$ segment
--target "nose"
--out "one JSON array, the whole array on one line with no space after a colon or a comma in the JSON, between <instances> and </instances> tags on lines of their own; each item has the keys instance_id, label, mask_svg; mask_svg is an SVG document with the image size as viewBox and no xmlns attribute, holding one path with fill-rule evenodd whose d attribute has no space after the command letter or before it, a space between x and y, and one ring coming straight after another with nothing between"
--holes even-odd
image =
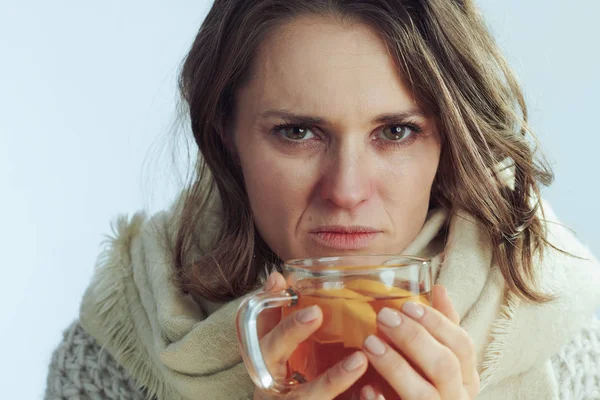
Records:
<instances>
[{"instance_id":1,"label":"nose","mask_svg":"<svg viewBox=\"0 0 600 400\"><path fill-rule=\"evenodd\" d=\"M371 169L367 159L366 150L356 146L346 144L339 147L328 161L323 173L321 189L321 196L324 201L337 208L352 210L359 206L371 197L373 190L373 180L371 176Z\"/></svg>"}]
</instances>

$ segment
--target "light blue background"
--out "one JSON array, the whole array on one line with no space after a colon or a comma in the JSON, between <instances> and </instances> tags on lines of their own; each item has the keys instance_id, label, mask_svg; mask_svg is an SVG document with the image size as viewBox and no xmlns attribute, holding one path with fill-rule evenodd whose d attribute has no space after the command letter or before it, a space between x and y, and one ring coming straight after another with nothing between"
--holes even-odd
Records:
<instances>
[{"instance_id":1,"label":"light blue background","mask_svg":"<svg viewBox=\"0 0 600 400\"><path fill-rule=\"evenodd\" d=\"M175 81L178 64L190 45L210 3L206 1L177 0L79 1L1 0L0 7L0 186L2 274L0 296L1 396L7 399L33 399L42 397L50 353L60 339L61 331L76 317L80 298L91 276L102 235L109 231L109 223L119 212L132 212L142 207L155 211L165 206L177 183L169 156L174 117ZM529 102L533 124L555 166L557 183L545 193L562 220L575 229L582 240L600 255L600 237L594 232L600 220L597 210L600 139L598 135L600 57L596 38L600 37L600 3L595 0L556 1L540 0L479 1L493 31L521 79Z\"/></svg>"}]
</instances>

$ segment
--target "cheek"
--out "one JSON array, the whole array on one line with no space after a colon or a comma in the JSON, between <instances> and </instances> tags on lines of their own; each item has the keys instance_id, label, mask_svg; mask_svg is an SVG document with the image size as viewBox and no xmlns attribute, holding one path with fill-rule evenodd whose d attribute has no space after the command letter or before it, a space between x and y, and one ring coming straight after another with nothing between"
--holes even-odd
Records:
<instances>
[{"instance_id":1,"label":"cheek","mask_svg":"<svg viewBox=\"0 0 600 400\"><path fill-rule=\"evenodd\" d=\"M301 170L307 166L297 162L283 162L273 157L267 157L262 160L258 160L252 165L242 166L244 173L247 190L252 205L258 208L263 208L274 207L276 209L292 209L299 204L302 204L309 196L308 189L310 186L313 174L307 174L306 169Z\"/></svg>"},{"instance_id":2,"label":"cheek","mask_svg":"<svg viewBox=\"0 0 600 400\"><path fill-rule=\"evenodd\" d=\"M280 252L285 253L289 242L293 237L295 228L303 212L308 206L317 174L311 170L310 165L294 159L274 156L271 152L258 151L253 156L243 158L242 165L245 182L256 226L267 244L281 256Z\"/></svg>"},{"instance_id":3,"label":"cheek","mask_svg":"<svg viewBox=\"0 0 600 400\"><path fill-rule=\"evenodd\" d=\"M412 153L396 159L390 159L386 167L389 173L383 175L386 176L381 183L383 200L393 222L397 233L408 238L417 234L426 218L432 185L436 174L439 162L439 146L433 143L426 143Z\"/></svg>"},{"instance_id":4,"label":"cheek","mask_svg":"<svg viewBox=\"0 0 600 400\"><path fill-rule=\"evenodd\" d=\"M424 196L429 196L434 178L436 174L439 162L439 151L437 147L427 146L421 146L425 148L410 154L399 157L387 159L384 168L387 173L382 173L382 186L386 187L387 198L391 198L394 203L408 204L421 203Z\"/></svg>"}]
</instances>

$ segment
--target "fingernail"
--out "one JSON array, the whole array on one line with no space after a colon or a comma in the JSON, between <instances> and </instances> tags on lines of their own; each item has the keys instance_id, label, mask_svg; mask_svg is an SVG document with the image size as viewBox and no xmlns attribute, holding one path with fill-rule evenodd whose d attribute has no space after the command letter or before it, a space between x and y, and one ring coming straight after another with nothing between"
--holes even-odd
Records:
<instances>
[{"instance_id":1,"label":"fingernail","mask_svg":"<svg viewBox=\"0 0 600 400\"><path fill-rule=\"evenodd\" d=\"M449 296L448 293L447 288L445 286L441 286L443 294L445 294L443 295L447 297Z\"/></svg>"},{"instance_id":2,"label":"fingernail","mask_svg":"<svg viewBox=\"0 0 600 400\"><path fill-rule=\"evenodd\" d=\"M366 386L362 388L361 399L364 400L376 400L377 396L377 394L373 388L369 385Z\"/></svg>"},{"instance_id":3,"label":"fingernail","mask_svg":"<svg viewBox=\"0 0 600 400\"><path fill-rule=\"evenodd\" d=\"M318 307L315 305L310 307L309 307L300 311L296 314L296 318L300 323L304 323L305 324L313 321L317 319L319 315L319 311Z\"/></svg>"},{"instance_id":4,"label":"fingernail","mask_svg":"<svg viewBox=\"0 0 600 400\"><path fill-rule=\"evenodd\" d=\"M378 315L378 321L387 326L393 328L399 326L401 322L401 318L398 312L389 308L383 308Z\"/></svg>"},{"instance_id":5,"label":"fingernail","mask_svg":"<svg viewBox=\"0 0 600 400\"><path fill-rule=\"evenodd\" d=\"M345 360L342 364L343 369L347 371L348 372L354 371L355 370L364 364L365 360L363 356L358 352L356 352Z\"/></svg>"},{"instance_id":6,"label":"fingernail","mask_svg":"<svg viewBox=\"0 0 600 400\"><path fill-rule=\"evenodd\" d=\"M276 280L274 274L270 274L265 284L265 291L269 291L275 286Z\"/></svg>"},{"instance_id":7,"label":"fingernail","mask_svg":"<svg viewBox=\"0 0 600 400\"><path fill-rule=\"evenodd\" d=\"M365 340L363 345L366 350L375 355L380 356L384 354L385 352L385 346L381 340L377 337L373 335L369 335Z\"/></svg>"},{"instance_id":8,"label":"fingernail","mask_svg":"<svg viewBox=\"0 0 600 400\"><path fill-rule=\"evenodd\" d=\"M408 301L404 303L402 307L402 311L406 314L415 319L419 319L424 316L425 311L423 307L411 301Z\"/></svg>"}]
</instances>

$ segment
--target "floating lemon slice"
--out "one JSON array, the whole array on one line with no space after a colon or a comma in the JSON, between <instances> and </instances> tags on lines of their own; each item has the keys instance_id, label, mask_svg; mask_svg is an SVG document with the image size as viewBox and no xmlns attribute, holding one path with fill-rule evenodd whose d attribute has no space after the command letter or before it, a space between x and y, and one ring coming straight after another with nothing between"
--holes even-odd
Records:
<instances>
[{"instance_id":1,"label":"floating lemon slice","mask_svg":"<svg viewBox=\"0 0 600 400\"><path fill-rule=\"evenodd\" d=\"M415 294L407 290L392 286L386 285L385 283L378 281L366 279L356 279L352 280L349 280L344 283L345 288L363 295L373 297L377 299L377 311L385 307L396 309L400 309L405 302L410 300L416 302L428 305L430 305L426 296Z\"/></svg>"},{"instance_id":2,"label":"floating lemon slice","mask_svg":"<svg viewBox=\"0 0 600 400\"><path fill-rule=\"evenodd\" d=\"M361 348L365 338L371 334L376 333L376 314L369 302L374 301L372 297L366 296L346 288L336 288L334 289L317 289L302 297L302 305L308 307L316 304L322 309L324 322L317 332L312 336L313 340L323 344L328 343L342 342L345 347Z\"/></svg>"},{"instance_id":3,"label":"floating lemon slice","mask_svg":"<svg viewBox=\"0 0 600 400\"><path fill-rule=\"evenodd\" d=\"M382 308L387 307L399 310L405 302L409 300L429 305L427 297L423 295L417 295L406 290L385 284L379 281L364 279L356 279L344 281L344 288L324 288L314 289L302 295L301 303L303 308L317 305L323 310L323 324L311 338L321 344L334 343L343 343L344 347L361 348L366 337L377 332L377 314Z\"/></svg>"}]
</instances>

